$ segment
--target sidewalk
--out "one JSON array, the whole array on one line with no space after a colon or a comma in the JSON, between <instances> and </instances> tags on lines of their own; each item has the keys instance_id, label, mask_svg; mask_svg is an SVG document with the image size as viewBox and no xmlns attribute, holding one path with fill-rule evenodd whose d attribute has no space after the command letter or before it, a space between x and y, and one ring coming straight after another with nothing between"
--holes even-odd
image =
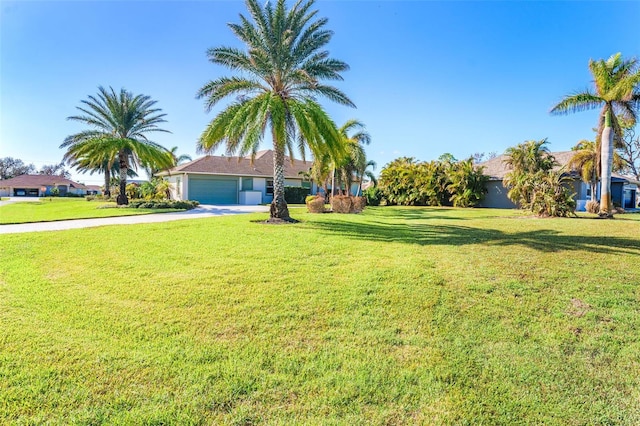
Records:
<instances>
[{"instance_id":1,"label":"sidewalk","mask_svg":"<svg viewBox=\"0 0 640 426\"><path fill-rule=\"evenodd\" d=\"M156 223L173 221L178 220L193 219L245 213L262 212L269 212L269 206L249 206L243 205L225 206L201 205L194 209L183 212L150 214L146 215L126 216L103 218L85 219L67 220L51 222L44 222L17 224L0 225L0 234L21 233L31 232L54 231L113 225L135 224L142 223Z\"/></svg>"}]
</instances>

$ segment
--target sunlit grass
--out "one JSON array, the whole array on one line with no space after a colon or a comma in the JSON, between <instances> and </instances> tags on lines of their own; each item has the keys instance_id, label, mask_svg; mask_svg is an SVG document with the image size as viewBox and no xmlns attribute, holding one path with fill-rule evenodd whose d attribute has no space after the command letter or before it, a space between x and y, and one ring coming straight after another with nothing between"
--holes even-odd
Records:
<instances>
[{"instance_id":1,"label":"sunlit grass","mask_svg":"<svg viewBox=\"0 0 640 426\"><path fill-rule=\"evenodd\" d=\"M303 222L295 225L263 225L261 214L140 225L0 236L0 423L37 424L517 424L640 424L640 311L638 281L640 275L638 222L629 215L609 220L527 218L514 211L423 208L371 208L361 215L310 215L297 208L291 214Z\"/></svg>"},{"instance_id":2,"label":"sunlit grass","mask_svg":"<svg viewBox=\"0 0 640 426\"><path fill-rule=\"evenodd\" d=\"M0 224L12 224L36 222L44 222L62 220L124 216L179 211L174 209L147 209L117 208L115 202L109 202L87 201L82 198L68 198L46 197L36 202L17 202L0 206Z\"/></svg>"}]
</instances>

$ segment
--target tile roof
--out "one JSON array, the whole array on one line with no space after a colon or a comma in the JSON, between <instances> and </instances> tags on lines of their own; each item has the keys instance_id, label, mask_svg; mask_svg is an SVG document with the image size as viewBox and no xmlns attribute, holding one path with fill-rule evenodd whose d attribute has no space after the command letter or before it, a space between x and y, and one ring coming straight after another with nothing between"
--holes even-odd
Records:
<instances>
[{"instance_id":1,"label":"tile roof","mask_svg":"<svg viewBox=\"0 0 640 426\"><path fill-rule=\"evenodd\" d=\"M235 157L215 156L209 155L178 166L166 172L157 173L159 175L167 175L185 173L224 175L243 176L268 177L273 177L273 150L264 150L258 152L252 164L250 156L244 157ZM289 161L289 157L285 157L285 168L284 172L286 178L301 178L299 172L308 172L312 165L312 161L294 160L293 164Z\"/></svg>"},{"instance_id":2,"label":"tile roof","mask_svg":"<svg viewBox=\"0 0 640 426\"><path fill-rule=\"evenodd\" d=\"M477 164L478 167L483 167L483 173L491 178L491 180L502 180L504 177L510 170L508 166L504 162L507 158L507 156L503 154L487 161ZM562 151L560 152L552 152L550 153L560 165L555 168L556 170L568 164L575 151ZM636 183L635 179L615 173L612 173L612 177L618 179L625 180L631 183Z\"/></svg>"},{"instance_id":3,"label":"tile roof","mask_svg":"<svg viewBox=\"0 0 640 426\"><path fill-rule=\"evenodd\" d=\"M51 186L56 185L63 186L67 186L79 189L86 189L85 185L81 184L60 176L44 175L33 175L25 174L10 179L0 180L0 187L6 188L11 187L23 187L32 188L44 186Z\"/></svg>"}]
</instances>

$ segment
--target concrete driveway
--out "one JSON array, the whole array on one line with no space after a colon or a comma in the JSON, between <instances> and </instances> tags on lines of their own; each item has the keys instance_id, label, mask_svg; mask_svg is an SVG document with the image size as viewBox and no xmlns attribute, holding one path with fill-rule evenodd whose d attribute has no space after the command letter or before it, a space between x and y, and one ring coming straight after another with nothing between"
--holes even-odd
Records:
<instances>
[{"instance_id":1,"label":"concrete driveway","mask_svg":"<svg viewBox=\"0 0 640 426\"><path fill-rule=\"evenodd\" d=\"M257 206L235 205L224 206L212 205L201 205L194 209L183 212L150 214L144 215L112 217L106 218L83 219L67 220L51 222L0 225L0 234L53 231L94 227L109 225L117 225L147 223L155 223L179 220L203 218L227 215L260 212L269 212L269 206ZM0 206L13 201L26 201L25 197L7 201L2 201ZM35 201L39 201L36 197Z\"/></svg>"}]
</instances>

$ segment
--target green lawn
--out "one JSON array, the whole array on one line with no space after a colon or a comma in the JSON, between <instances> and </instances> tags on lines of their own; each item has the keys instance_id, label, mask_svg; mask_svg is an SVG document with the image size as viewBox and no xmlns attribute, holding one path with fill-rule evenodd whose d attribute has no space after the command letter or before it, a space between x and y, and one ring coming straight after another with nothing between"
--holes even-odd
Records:
<instances>
[{"instance_id":1,"label":"green lawn","mask_svg":"<svg viewBox=\"0 0 640 426\"><path fill-rule=\"evenodd\" d=\"M263 225L264 214L28 234L0 235L0 424L226 424L333 425L455 424L640 425L640 237L637 215L622 215L614 220L527 218L513 211L424 208L370 208L361 215L309 215L296 208L291 213L303 222L295 225Z\"/></svg>"},{"instance_id":2,"label":"green lawn","mask_svg":"<svg viewBox=\"0 0 640 426\"><path fill-rule=\"evenodd\" d=\"M87 201L83 198L66 198L46 197L37 202L17 202L4 205L0 205L0 224L12 224L36 222L44 222L61 220L94 218L137 215L155 213L181 211L173 209L142 209L116 208L115 202L105 202Z\"/></svg>"}]
</instances>

